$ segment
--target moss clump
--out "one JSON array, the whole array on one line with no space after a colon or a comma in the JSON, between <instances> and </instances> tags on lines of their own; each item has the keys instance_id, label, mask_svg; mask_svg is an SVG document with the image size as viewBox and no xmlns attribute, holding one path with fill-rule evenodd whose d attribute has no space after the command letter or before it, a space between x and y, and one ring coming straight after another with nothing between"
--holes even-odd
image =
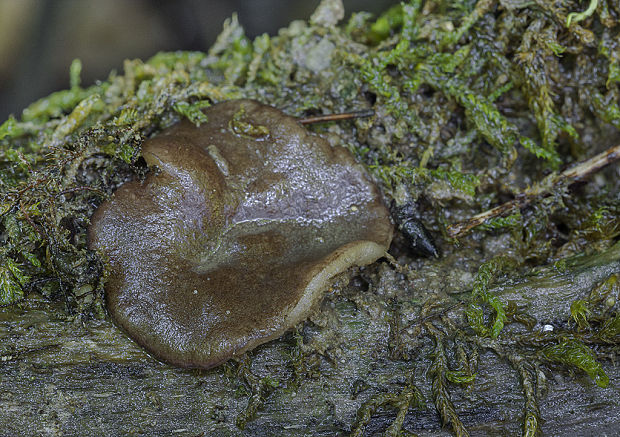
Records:
<instances>
[{"instance_id":1,"label":"moss clump","mask_svg":"<svg viewBox=\"0 0 620 437\"><path fill-rule=\"evenodd\" d=\"M469 306L467 314L470 325L479 335L493 338L497 338L501 332L507 320L506 312L503 305L497 296L492 295L489 290L492 281L503 271L511 270L515 265L514 261L505 257L498 257L483 264L479 267L478 272L474 280L472 295L472 301ZM487 305L494 309L495 314L493 322L490 328L484 325L483 305Z\"/></svg>"}]
</instances>

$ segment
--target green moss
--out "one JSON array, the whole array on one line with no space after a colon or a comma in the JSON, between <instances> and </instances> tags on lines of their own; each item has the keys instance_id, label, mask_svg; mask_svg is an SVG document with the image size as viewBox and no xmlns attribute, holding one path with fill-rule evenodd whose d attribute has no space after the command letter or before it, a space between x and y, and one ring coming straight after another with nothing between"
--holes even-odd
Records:
<instances>
[{"instance_id":1,"label":"green moss","mask_svg":"<svg viewBox=\"0 0 620 437\"><path fill-rule=\"evenodd\" d=\"M618 337L620 334L620 313L616 313L614 316L606 320L605 320L597 334L598 337L607 342L612 343L617 342Z\"/></svg>"},{"instance_id":2,"label":"green moss","mask_svg":"<svg viewBox=\"0 0 620 437\"><path fill-rule=\"evenodd\" d=\"M369 165L369 169L379 178L383 181L391 191L400 183L406 181L413 185L426 185L438 180L442 180L448 182L451 188L462 193L466 196L473 197L480 182L479 178L474 174L470 173L465 173L455 169L448 170L444 168L430 169L414 167L405 163L399 163L399 165L381 165L373 164Z\"/></svg>"},{"instance_id":3,"label":"green moss","mask_svg":"<svg viewBox=\"0 0 620 437\"><path fill-rule=\"evenodd\" d=\"M7 305L16 302L22 298L24 294L22 288L23 286L27 284L30 278L23 273L15 261L7 256L5 252L2 255L2 263L0 266L0 305Z\"/></svg>"},{"instance_id":4,"label":"green moss","mask_svg":"<svg viewBox=\"0 0 620 437\"><path fill-rule=\"evenodd\" d=\"M467 313L470 325L479 335L497 338L502 330L507 319L506 313L503 305L497 296L492 295L489 291L490 286L501 273L513 268L515 264L514 260L504 257L499 257L482 264L479 268L475 278L472 293L472 301L469 306ZM484 322L484 308L485 304L489 306L494 310L495 314L492 325L489 328Z\"/></svg>"},{"instance_id":5,"label":"green moss","mask_svg":"<svg viewBox=\"0 0 620 437\"><path fill-rule=\"evenodd\" d=\"M578 299L572 302L570 308L571 317L576 324L579 332L583 333L588 332L601 341L613 343L619 331L618 313L613 314L613 309L617 299L620 297L620 283L617 274L612 274L607 278L592 289L587 297L583 299Z\"/></svg>"},{"instance_id":6,"label":"green moss","mask_svg":"<svg viewBox=\"0 0 620 437\"><path fill-rule=\"evenodd\" d=\"M571 27L571 23L576 23L585 19L591 16L596 10L598 4L598 0L591 0L586 10L582 12L572 12L567 15L566 24L567 27Z\"/></svg>"},{"instance_id":7,"label":"green moss","mask_svg":"<svg viewBox=\"0 0 620 437\"><path fill-rule=\"evenodd\" d=\"M367 37L369 41L376 44L384 40L390 36L403 25L403 4L398 4L393 6L381 15L370 27Z\"/></svg>"},{"instance_id":8,"label":"green moss","mask_svg":"<svg viewBox=\"0 0 620 437\"><path fill-rule=\"evenodd\" d=\"M449 379L448 376L450 372L448 368L447 361L445 354L442 336L439 331L429 325L427 326L434 338L435 342L435 350L434 348L432 363L428 371L428 374L432 381L432 393L436 408L440 415L444 425L450 425L453 431L456 436L468 436L469 434L459 417L452 402L447 383Z\"/></svg>"},{"instance_id":9,"label":"green moss","mask_svg":"<svg viewBox=\"0 0 620 437\"><path fill-rule=\"evenodd\" d=\"M562 340L559 344L542 349L541 353L547 360L564 364L576 367L586 372L596 383L599 387L607 387L609 383L609 379L599 363L598 363L592 350L582 343L575 340Z\"/></svg>"},{"instance_id":10,"label":"green moss","mask_svg":"<svg viewBox=\"0 0 620 437\"><path fill-rule=\"evenodd\" d=\"M24 132L14 117L10 116L7 120L0 125L0 140L6 138L10 139L11 138L17 137L23 134Z\"/></svg>"},{"instance_id":11,"label":"green moss","mask_svg":"<svg viewBox=\"0 0 620 437\"><path fill-rule=\"evenodd\" d=\"M580 300L576 300L571 304L570 311L571 315L573 319L581 329L586 329L589 325L587 320L590 313L587 302Z\"/></svg>"},{"instance_id":12,"label":"green moss","mask_svg":"<svg viewBox=\"0 0 620 437\"><path fill-rule=\"evenodd\" d=\"M541 433L540 425L541 421L537 395L537 384L531 374L531 367L525 357L515 353L504 353L506 358L512 367L518 372L522 389L525 399L525 408L523 422L523 436L534 437Z\"/></svg>"},{"instance_id":13,"label":"green moss","mask_svg":"<svg viewBox=\"0 0 620 437\"><path fill-rule=\"evenodd\" d=\"M210 56L217 56L216 60L210 64L210 68L214 69L223 76L225 83L232 84L241 83L248 68L248 65L252 58L253 47L251 41L246 37L243 29L239 23L235 13L231 18L226 20L224 24L224 29L209 52Z\"/></svg>"},{"instance_id":14,"label":"green moss","mask_svg":"<svg viewBox=\"0 0 620 437\"><path fill-rule=\"evenodd\" d=\"M456 384L470 384L474 382L476 377L475 375L471 375L467 370L461 369L462 370L447 371L445 374L446 379L450 382Z\"/></svg>"},{"instance_id":15,"label":"green moss","mask_svg":"<svg viewBox=\"0 0 620 437\"><path fill-rule=\"evenodd\" d=\"M505 217L497 217L486 221L478 227L478 229L485 230L494 230L492 231L503 230L516 229L522 227L522 216L520 212L516 212Z\"/></svg>"},{"instance_id":16,"label":"green moss","mask_svg":"<svg viewBox=\"0 0 620 437\"><path fill-rule=\"evenodd\" d=\"M370 421L373 415L378 409L388 407L394 408L398 411L396 419L390 425L386 430L384 435L397 437L402 434L404 430L402 429L405 417L411 407L423 407L422 395L415 385L410 381L399 394L387 393L381 393L374 396L362 404L358 411L357 415L356 422L350 435L352 437L359 437L363 436L365 427Z\"/></svg>"},{"instance_id":17,"label":"green moss","mask_svg":"<svg viewBox=\"0 0 620 437\"><path fill-rule=\"evenodd\" d=\"M201 110L211 105L209 101L199 101L191 104L186 101L182 101L175 104L174 107L175 111L192 122L198 126L202 123L207 123L207 118Z\"/></svg>"}]
</instances>

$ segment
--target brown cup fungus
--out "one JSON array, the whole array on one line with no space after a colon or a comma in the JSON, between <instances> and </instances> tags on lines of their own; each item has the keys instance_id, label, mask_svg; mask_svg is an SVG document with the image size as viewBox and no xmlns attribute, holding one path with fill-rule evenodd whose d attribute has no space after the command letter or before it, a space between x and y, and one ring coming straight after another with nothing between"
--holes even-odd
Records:
<instances>
[{"instance_id":1,"label":"brown cup fungus","mask_svg":"<svg viewBox=\"0 0 620 437\"><path fill-rule=\"evenodd\" d=\"M392 238L392 225L378 192L364 170L344 147L332 147L323 139L307 131L297 120L273 108L247 99L217 104L205 110L209 122L198 127L184 120L144 143L142 153L149 166L155 167L143 182L127 182L94 213L88 233L89 247L105 255L110 273L106 283L106 305L112 317L133 339L159 359L183 367L210 368L276 337L307 318L330 284L330 279L350 267L370 264L384 254Z\"/></svg>"}]
</instances>

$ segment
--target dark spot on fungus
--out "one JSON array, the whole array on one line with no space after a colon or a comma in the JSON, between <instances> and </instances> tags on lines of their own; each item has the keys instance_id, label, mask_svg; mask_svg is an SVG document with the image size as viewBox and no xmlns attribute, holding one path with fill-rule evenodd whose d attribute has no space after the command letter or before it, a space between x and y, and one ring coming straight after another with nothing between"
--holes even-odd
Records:
<instances>
[{"instance_id":1,"label":"dark spot on fungus","mask_svg":"<svg viewBox=\"0 0 620 437\"><path fill-rule=\"evenodd\" d=\"M128 182L95 212L88 233L90 249L99 250L108 258L109 277L106 284L106 303L111 316L131 337L158 358L178 366L210 368L276 337L306 318L335 275L354 265L367 265L385 254L393 233L388 213L364 170L343 147L331 148L325 140L308 132L296 119L255 101L241 100L217 104L205 110L209 122L198 127L185 120L144 143L142 153L147 163L155 168L143 182Z\"/></svg>"}]
</instances>

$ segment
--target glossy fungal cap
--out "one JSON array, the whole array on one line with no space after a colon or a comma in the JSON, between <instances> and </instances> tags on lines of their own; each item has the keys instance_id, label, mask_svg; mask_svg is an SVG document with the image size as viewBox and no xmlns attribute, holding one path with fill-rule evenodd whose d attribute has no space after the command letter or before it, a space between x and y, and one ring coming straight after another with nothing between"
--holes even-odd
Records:
<instances>
[{"instance_id":1,"label":"glossy fungal cap","mask_svg":"<svg viewBox=\"0 0 620 437\"><path fill-rule=\"evenodd\" d=\"M343 147L331 148L325 140L308 132L295 119L273 108L247 99L216 104L205 111L209 121L198 128L185 120L143 144L143 155L149 165L156 167L143 182L128 182L95 212L88 233L90 247L108 256L110 274L106 284L106 303L111 316L132 338L159 359L184 367L210 368L276 337L306 318L329 285L331 277L355 265L367 265L383 255L391 240L392 228L388 213L364 170Z\"/></svg>"}]
</instances>

